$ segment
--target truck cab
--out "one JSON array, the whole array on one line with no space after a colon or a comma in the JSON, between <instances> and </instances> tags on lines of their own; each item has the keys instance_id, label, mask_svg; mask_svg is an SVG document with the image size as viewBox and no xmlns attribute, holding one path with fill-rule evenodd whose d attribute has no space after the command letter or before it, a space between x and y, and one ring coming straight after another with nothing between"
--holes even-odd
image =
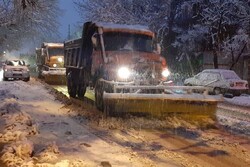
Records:
<instances>
[{"instance_id":1,"label":"truck cab","mask_svg":"<svg viewBox=\"0 0 250 167\"><path fill-rule=\"evenodd\" d=\"M83 29L82 37L78 39L67 41L64 44L65 63L67 79L68 91L71 97L78 95L78 97L84 96L87 86L91 85L91 86L95 87L97 103L98 103L98 99L102 98L102 94L104 90L99 90L100 85L103 85L100 87L110 87L110 90L105 91L112 91L113 84L147 85L157 85L165 81L166 81L169 71L166 65L166 61L160 54L159 45L156 45L154 33L144 26L138 25L124 25L108 23L98 23L88 22L84 24Z\"/></svg>"},{"instance_id":2,"label":"truck cab","mask_svg":"<svg viewBox=\"0 0 250 167\"><path fill-rule=\"evenodd\" d=\"M41 78L45 79L45 82L56 82L65 80L65 71L66 71L64 67L64 53L63 44L61 43L44 43L46 42L42 43L41 48L36 48L36 54L37 58L36 60L38 72L38 77Z\"/></svg>"}]
</instances>

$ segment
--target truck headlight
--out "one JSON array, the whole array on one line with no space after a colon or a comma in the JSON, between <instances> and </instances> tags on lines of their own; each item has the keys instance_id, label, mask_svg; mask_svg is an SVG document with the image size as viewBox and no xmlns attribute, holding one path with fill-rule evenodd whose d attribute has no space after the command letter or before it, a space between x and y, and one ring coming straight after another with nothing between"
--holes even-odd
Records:
<instances>
[{"instance_id":1,"label":"truck headlight","mask_svg":"<svg viewBox=\"0 0 250 167\"><path fill-rule=\"evenodd\" d=\"M63 62L63 60L60 56L58 59L59 62Z\"/></svg>"},{"instance_id":2,"label":"truck headlight","mask_svg":"<svg viewBox=\"0 0 250 167\"><path fill-rule=\"evenodd\" d=\"M170 71L168 69L164 69L162 72L162 76L164 77L168 77L170 75Z\"/></svg>"},{"instance_id":3,"label":"truck headlight","mask_svg":"<svg viewBox=\"0 0 250 167\"><path fill-rule=\"evenodd\" d=\"M120 68L119 68L118 72L118 76L122 79L128 79L131 74L130 70L126 67L122 67Z\"/></svg>"},{"instance_id":4,"label":"truck headlight","mask_svg":"<svg viewBox=\"0 0 250 167\"><path fill-rule=\"evenodd\" d=\"M7 69L3 70L6 72L9 70Z\"/></svg>"},{"instance_id":5,"label":"truck headlight","mask_svg":"<svg viewBox=\"0 0 250 167\"><path fill-rule=\"evenodd\" d=\"M54 69L56 66L57 68L57 64L53 64Z\"/></svg>"}]
</instances>

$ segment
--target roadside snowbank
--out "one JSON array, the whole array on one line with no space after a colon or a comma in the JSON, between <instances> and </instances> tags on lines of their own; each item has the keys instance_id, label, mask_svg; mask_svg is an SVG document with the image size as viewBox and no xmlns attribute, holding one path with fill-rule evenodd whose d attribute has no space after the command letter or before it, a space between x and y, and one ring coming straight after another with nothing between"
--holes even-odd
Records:
<instances>
[{"instance_id":1,"label":"roadside snowbank","mask_svg":"<svg viewBox=\"0 0 250 167\"><path fill-rule=\"evenodd\" d=\"M112 166L131 166L138 167L151 165L152 161L131 153L130 149L119 145L113 142L107 142L94 134L84 122L78 122L69 116L69 111L62 102L57 101L54 95L50 94L45 85L32 79L28 82L19 81L9 82L0 82L0 141L0 145L2 149L0 157L0 166L13 167L83 167Z\"/></svg>"},{"instance_id":2,"label":"roadside snowbank","mask_svg":"<svg viewBox=\"0 0 250 167\"><path fill-rule=\"evenodd\" d=\"M236 96L232 98L224 98L226 102L236 105L250 107L250 95L243 95L239 96ZM250 111L250 108L249 109Z\"/></svg>"}]
</instances>

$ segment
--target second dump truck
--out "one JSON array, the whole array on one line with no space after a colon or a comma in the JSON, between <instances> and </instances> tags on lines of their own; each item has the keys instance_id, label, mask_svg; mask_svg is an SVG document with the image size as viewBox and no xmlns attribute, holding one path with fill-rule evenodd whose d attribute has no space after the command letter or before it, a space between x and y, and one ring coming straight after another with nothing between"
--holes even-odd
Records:
<instances>
[{"instance_id":1,"label":"second dump truck","mask_svg":"<svg viewBox=\"0 0 250 167\"><path fill-rule=\"evenodd\" d=\"M65 84L66 82L66 74L65 76L66 71L64 67L64 47L63 43L48 43L44 42L43 44L42 42L41 48L36 48L36 60L38 75L38 77L44 79L46 83L61 84Z\"/></svg>"},{"instance_id":2,"label":"second dump truck","mask_svg":"<svg viewBox=\"0 0 250 167\"><path fill-rule=\"evenodd\" d=\"M65 65L66 69L68 93L72 97L83 97L88 86L94 87L95 93L95 103L98 109L105 111L105 114L127 112L138 112L147 113L161 117L165 115L179 115L188 119L200 120L201 117L206 118L215 118L215 112L218 100L211 96L205 94L193 94L192 91L195 90L207 92L204 87L187 87L169 86L167 79L170 73L167 67L167 63L164 57L160 56L160 48L155 39L155 34L146 27L137 25L123 25L108 23L102 23L86 22L83 27L82 37L77 39L64 42Z\"/></svg>"}]
</instances>

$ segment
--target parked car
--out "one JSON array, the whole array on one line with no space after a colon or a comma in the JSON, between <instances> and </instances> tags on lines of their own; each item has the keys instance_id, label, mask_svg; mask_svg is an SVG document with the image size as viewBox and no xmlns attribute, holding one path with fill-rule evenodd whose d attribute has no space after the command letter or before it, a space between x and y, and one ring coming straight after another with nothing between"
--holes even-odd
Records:
<instances>
[{"instance_id":1,"label":"parked car","mask_svg":"<svg viewBox=\"0 0 250 167\"><path fill-rule=\"evenodd\" d=\"M16 59L14 60L6 60L4 64L3 62L3 80L16 79L20 79L25 81L29 81L30 79L30 75L28 66L25 63L25 61Z\"/></svg>"},{"instance_id":2,"label":"parked car","mask_svg":"<svg viewBox=\"0 0 250 167\"><path fill-rule=\"evenodd\" d=\"M243 93L247 93L249 89L249 86L247 81L246 80L242 80L235 72L231 70L217 69L206 69L199 73L193 77L189 78L184 81L184 85L195 86L204 86L209 88L209 92L215 94L223 94L230 93L234 95L239 95Z\"/></svg>"}]
</instances>

